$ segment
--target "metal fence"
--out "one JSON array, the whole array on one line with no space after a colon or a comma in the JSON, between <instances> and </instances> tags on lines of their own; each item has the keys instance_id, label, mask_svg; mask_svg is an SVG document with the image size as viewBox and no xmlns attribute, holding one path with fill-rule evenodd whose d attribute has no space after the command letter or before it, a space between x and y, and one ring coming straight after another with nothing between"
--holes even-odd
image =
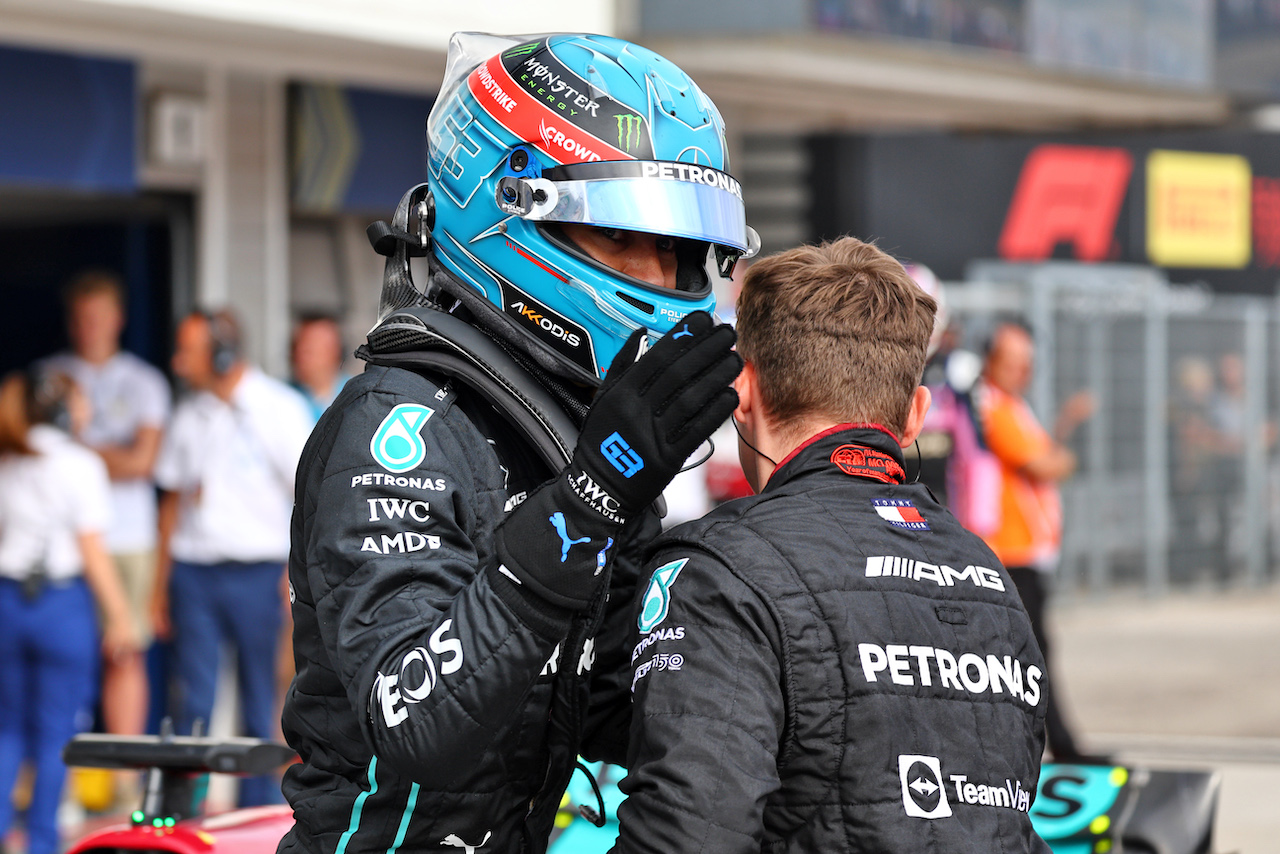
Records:
<instances>
[{"instance_id":1,"label":"metal fence","mask_svg":"<svg viewBox=\"0 0 1280 854\"><path fill-rule=\"evenodd\" d=\"M1129 265L1085 265L1063 262L1026 265L984 261L971 264L966 282L947 285L946 299L965 346L977 350L999 319L1015 314L1031 324L1037 343L1037 361L1029 401L1044 425L1051 425L1061 404L1076 391L1089 390L1097 402L1096 412L1068 442L1079 458L1079 470L1062 488L1065 521L1060 587L1096 593L1137 585L1156 595L1175 587L1259 586L1272 579L1280 534L1280 456L1275 440L1280 404L1280 358L1280 302L1262 297L1216 296L1203 289L1171 285L1159 270Z\"/></svg>"}]
</instances>

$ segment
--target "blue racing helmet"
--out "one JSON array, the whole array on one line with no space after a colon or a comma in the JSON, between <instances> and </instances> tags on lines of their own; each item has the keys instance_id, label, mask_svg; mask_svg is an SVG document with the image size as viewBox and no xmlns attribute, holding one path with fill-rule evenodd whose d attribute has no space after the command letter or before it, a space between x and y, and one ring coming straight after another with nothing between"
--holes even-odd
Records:
<instances>
[{"instance_id":1,"label":"blue racing helmet","mask_svg":"<svg viewBox=\"0 0 1280 854\"><path fill-rule=\"evenodd\" d=\"M428 228L434 264L432 283L485 315L486 326L505 325L502 335L561 377L593 385L598 382L625 340L640 327L656 340L689 312L714 309L713 280L729 277L738 258L755 254L760 240L746 224L740 184L729 175L723 120L712 102L683 71L654 52L620 39L594 35L557 34L525 38L456 33L451 42L444 83L428 120ZM563 234L561 224L574 223L676 238L677 288L659 288L595 261Z\"/></svg>"}]
</instances>

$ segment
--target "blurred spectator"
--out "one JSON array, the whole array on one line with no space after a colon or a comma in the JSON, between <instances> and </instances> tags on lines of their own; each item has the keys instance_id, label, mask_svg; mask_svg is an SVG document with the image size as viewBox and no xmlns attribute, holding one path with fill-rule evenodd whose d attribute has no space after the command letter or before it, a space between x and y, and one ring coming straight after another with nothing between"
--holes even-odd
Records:
<instances>
[{"instance_id":1,"label":"blurred spectator","mask_svg":"<svg viewBox=\"0 0 1280 854\"><path fill-rule=\"evenodd\" d=\"M64 744L89 720L89 709L96 692L98 621L95 602L105 621L100 647L107 662L136 656L139 644L125 594L102 540L110 515L107 468L99 457L77 443L67 432L86 425L89 405L69 376L33 373L9 376L0 387L0 842L9 830L15 813L10 795L23 758L32 759L35 779L26 816L27 854L52 854L59 850L56 817L66 771L60 755Z\"/></svg>"},{"instance_id":2,"label":"blurred spectator","mask_svg":"<svg viewBox=\"0 0 1280 854\"><path fill-rule=\"evenodd\" d=\"M289 551L289 525L296 465L312 424L306 403L297 392L246 363L241 355L239 326L233 314L192 313L179 324L172 364L174 374L191 389L178 405L157 462L155 476L160 489L158 560L154 604L157 633L173 639L175 669L181 693L177 715L179 732L189 732L195 719L208 720L213 708L220 648L227 642L236 650L238 687L244 728L249 737L270 738L276 734L275 664L283 607L281 596L283 565ZM240 806L280 801L277 783L268 776L241 781Z\"/></svg>"},{"instance_id":3,"label":"blurred spectator","mask_svg":"<svg viewBox=\"0 0 1280 854\"><path fill-rule=\"evenodd\" d=\"M934 399L925 420L924 430L919 438L921 479L951 511L965 528L985 538L993 532L999 524L1002 484L1000 464L983 441L981 421L974 402L974 389L981 360L970 351L956 350L940 356L944 364L937 382L928 384Z\"/></svg>"},{"instance_id":4,"label":"blurred spectator","mask_svg":"<svg viewBox=\"0 0 1280 854\"><path fill-rule=\"evenodd\" d=\"M1220 357L1218 365L1219 385L1209 401L1209 418L1215 433L1214 495L1216 511L1216 534L1213 546L1214 578L1221 585L1227 585L1233 573L1232 540L1237 526L1235 521L1243 517L1239 511L1243 501L1245 482L1245 445L1249 429L1245 380L1245 362L1239 353L1226 353ZM1264 448L1269 450L1276 440L1275 423L1268 421L1258 426Z\"/></svg>"},{"instance_id":5,"label":"blurred spectator","mask_svg":"<svg viewBox=\"0 0 1280 854\"><path fill-rule=\"evenodd\" d=\"M1209 413L1211 423L1216 433L1215 450L1217 458L1214 469L1215 537L1212 548L1214 579L1224 586L1230 579L1232 568L1232 554L1231 543L1236 511L1240 504L1244 484L1243 457L1246 427L1245 368L1243 358L1237 353L1225 353L1218 360L1219 383L1210 400Z\"/></svg>"},{"instance_id":6,"label":"blurred spectator","mask_svg":"<svg viewBox=\"0 0 1280 854\"><path fill-rule=\"evenodd\" d=\"M313 313L300 318L294 332L291 349L292 386L303 395L310 407L313 424L333 401L350 376L342 372L345 351L340 326L333 316Z\"/></svg>"},{"instance_id":7,"label":"blurred spectator","mask_svg":"<svg viewBox=\"0 0 1280 854\"><path fill-rule=\"evenodd\" d=\"M1170 571L1175 581L1188 581L1211 561L1204 533L1205 520L1211 508L1215 509L1218 472L1214 464L1219 445L1219 435L1213 424L1210 408L1214 390L1214 374L1209 362L1197 357L1184 357L1177 362L1174 373L1175 384L1170 407L1171 454L1170 481L1173 516L1170 556Z\"/></svg>"},{"instance_id":8,"label":"blurred spectator","mask_svg":"<svg viewBox=\"0 0 1280 854\"><path fill-rule=\"evenodd\" d=\"M1032 377L1034 344L1027 328L1014 322L997 326L990 343L977 398L985 443L1000 464L1002 481L999 521L984 538L1009 572L1025 604L1049 671L1046 716L1046 734L1049 752L1060 762L1091 761L1097 758L1081 754L1059 707L1061 683L1055 679L1043 618L1050 589L1049 577L1056 569L1060 554L1062 523L1058 484L1073 474L1077 458L1062 444L1094 410L1093 397L1082 391L1063 403L1053 436L1044 430L1023 397Z\"/></svg>"},{"instance_id":9,"label":"blurred spectator","mask_svg":"<svg viewBox=\"0 0 1280 854\"><path fill-rule=\"evenodd\" d=\"M290 385L302 395L308 405L313 426L351 377L342 371L346 350L340 325L334 316L323 313L309 313L300 316L294 329L290 352L291 371L292 377ZM282 699L294 675L294 663L292 649L292 617L286 609L281 629L276 669L279 695ZM282 578L281 582L287 598L287 581Z\"/></svg>"},{"instance_id":10,"label":"blurred spectator","mask_svg":"<svg viewBox=\"0 0 1280 854\"><path fill-rule=\"evenodd\" d=\"M92 417L78 437L104 459L109 477L112 513L105 541L125 590L143 652L150 643L151 631L148 604L153 584L156 519L155 492L151 476L170 406L170 391L162 372L119 346L125 322L124 289L118 277L104 271L87 271L72 281L65 292L70 351L57 354L42 362L43 369L63 373L73 378L89 399ZM142 652L106 661L103 674L102 697L103 724L109 733L138 734L144 731L148 702L148 685Z\"/></svg>"},{"instance_id":11,"label":"blurred spectator","mask_svg":"<svg viewBox=\"0 0 1280 854\"><path fill-rule=\"evenodd\" d=\"M951 320L942 283L928 267L922 264L905 264L906 271L923 290L935 299L938 306L928 347L923 383L931 390L932 402L916 444L918 458L905 460L908 480L916 479L928 486L937 500L947 506L965 528L983 537L993 530L999 515L1000 487L999 464L986 448L981 437L981 425L972 400L972 392L982 369L982 358L958 345L961 339L959 324Z\"/></svg>"}]
</instances>

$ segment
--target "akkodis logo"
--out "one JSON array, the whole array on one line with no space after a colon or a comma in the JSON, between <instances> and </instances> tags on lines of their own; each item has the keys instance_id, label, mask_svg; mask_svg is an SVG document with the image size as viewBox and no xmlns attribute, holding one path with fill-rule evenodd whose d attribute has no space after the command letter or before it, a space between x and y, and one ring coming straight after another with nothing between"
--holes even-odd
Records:
<instances>
[{"instance_id":1,"label":"akkodis logo","mask_svg":"<svg viewBox=\"0 0 1280 854\"><path fill-rule=\"evenodd\" d=\"M412 470L422 463L426 454L425 445L419 433L433 413L432 409L416 404L402 404L395 407L383 420L371 440L370 451L374 460L387 471L398 474Z\"/></svg>"}]
</instances>

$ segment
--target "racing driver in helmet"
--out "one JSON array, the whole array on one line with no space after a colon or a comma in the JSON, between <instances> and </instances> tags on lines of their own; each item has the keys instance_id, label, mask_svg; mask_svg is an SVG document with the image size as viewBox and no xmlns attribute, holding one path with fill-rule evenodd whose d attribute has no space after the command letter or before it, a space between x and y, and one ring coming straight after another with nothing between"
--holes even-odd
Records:
<instances>
[{"instance_id":1,"label":"racing driver in helmet","mask_svg":"<svg viewBox=\"0 0 1280 854\"><path fill-rule=\"evenodd\" d=\"M451 43L443 87L428 119L428 181L406 192L392 221L369 227L373 248L387 257L379 320L359 354L370 364L345 388L316 426L299 465L289 567L296 673L283 712L284 735L303 759L285 775L284 789L297 821L279 851L318 854L394 854L398 851L543 851L578 755L615 762L625 759L630 710L628 673L639 548L658 534L660 491L738 403L731 384L741 367L730 328L713 322L713 285L759 245L745 218L740 185L729 175L723 122L715 106L677 66L640 46L609 37L565 34L515 38L459 33Z\"/></svg>"}]
</instances>

